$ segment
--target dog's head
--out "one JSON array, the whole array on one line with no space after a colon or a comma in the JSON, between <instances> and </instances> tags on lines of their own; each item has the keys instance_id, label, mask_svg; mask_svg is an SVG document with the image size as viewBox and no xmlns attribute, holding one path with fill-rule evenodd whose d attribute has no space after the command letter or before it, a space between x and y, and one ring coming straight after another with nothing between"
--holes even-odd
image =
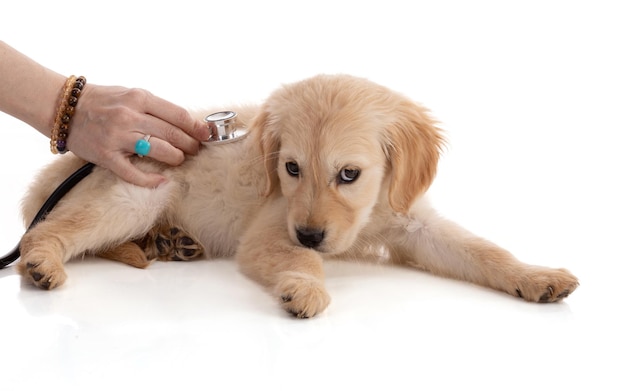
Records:
<instances>
[{"instance_id":1,"label":"dog's head","mask_svg":"<svg viewBox=\"0 0 626 391\"><path fill-rule=\"evenodd\" d=\"M250 127L261 146L267 174L267 195L280 191L288 202L287 222L290 237L294 243L323 252L336 253L347 250L355 241L360 231L368 222L377 203L384 203L394 212L405 214L416 199L426 191L434 179L442 140L441 134L426 110L393 91L363 79L343 75L333 76L322 75L286 86L273 94L265 103Z\"/></svg>"}]
</instances>

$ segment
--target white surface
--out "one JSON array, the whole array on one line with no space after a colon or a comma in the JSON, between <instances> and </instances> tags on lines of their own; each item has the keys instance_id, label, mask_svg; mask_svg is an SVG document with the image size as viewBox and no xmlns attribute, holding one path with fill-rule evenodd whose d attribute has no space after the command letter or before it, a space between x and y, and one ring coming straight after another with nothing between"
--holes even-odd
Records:
<instances>
[{"instance_id":1,"label":"white surface","mask_svg":"<svg viewBox=\"0 0 626 391\"><path fill-rule=\"evenodd\" d=\"M84 74L91 83L141 87L184 106L199 107L220 103L259 102L278 85L321 73L344 72L366 77L402 92L430 107L447 131L449 140L431 196L441 213L507 248L525 262L568 268L580 278L581 287L561 305L532 305L496 292L410 270L363 264L328 263L326 283L334 301L324 314L311 320L293 320L259 287L239 274L232 260L153 264L147 271L93 259L68 263L68 284L50 293L22 285L13 268L0 270L1 390L158 389L355 389L500 390L535 389L626 390L623 371L625 346L622 293L625 268L624 111L626 104L625 16L618 2L525 1L513 6L508 2L359 2L349 6L339 2L195 2L139 3L109 1L103 7L28 1L14 2L0 13L0 38L53 69L66 74ZM23 231L18 212L19 201L34 172L52 159L45 138L14 119L1 115L3 200L0 206L0 252L11 250Z\"/></svg>"}]
</instances>

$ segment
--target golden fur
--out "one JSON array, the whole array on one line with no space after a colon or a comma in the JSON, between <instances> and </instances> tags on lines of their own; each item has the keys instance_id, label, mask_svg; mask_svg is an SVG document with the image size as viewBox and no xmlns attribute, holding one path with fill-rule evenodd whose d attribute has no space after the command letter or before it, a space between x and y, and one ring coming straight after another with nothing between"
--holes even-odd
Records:
<instances>
[{"instance_id":1,"label":"golden fur","mask_svg":"<svg viewBox=\"0 0 626 391\"><path fill-rule=\"evenodd\" d=\"M243 273L267 287L287 311L299 317L311 317L323 311L331 301L324 287L323 258L375 258L428 270L437 274L486 286L535 302L555 302L577 289L578 281L568 270L526 265L506 251L438 216L423 196L434 178L443 137L427 110L386 88L356 77L322 75L280 88L260 107L239 107L239 121L251 131L243 141L224 145L209 145L178 167L167 167L146 158L135 160L142 169L163 172L170 181L155 189L140 188L124 182L100 167L73 189L42 222L25 235L21 244L22 257L18 267L23 277L41 288L51 289L65 282L64 262L85 253L98 254L143 267L150 263L140 247L133 243L164 227L179 227L202 246L206 257L236 257ZM32 186L24 202L24 218L28 223L55 186L83 163L69 154L45 169Z\"/></svg>"}]
</instances>

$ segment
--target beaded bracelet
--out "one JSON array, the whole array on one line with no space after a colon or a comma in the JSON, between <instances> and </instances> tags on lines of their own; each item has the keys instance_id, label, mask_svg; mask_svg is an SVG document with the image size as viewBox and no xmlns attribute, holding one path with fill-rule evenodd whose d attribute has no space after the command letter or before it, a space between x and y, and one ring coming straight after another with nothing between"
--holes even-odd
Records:
<instances>
[{"instance_id":1,"label":"beaded bracelet","mask_svg":"<svg viewBox=\"0 0 626 391\"><path fill-rule=\"evenodd\" d=\"M86 83L86 78L82 76L78 77L72 75L67 79L65 83L61 100L57 110L54 125L51 131L50 146L52 154L64 154L67 150L67 138L69 131L69 125L82 90Z\"/></svg>"}]
</instances>

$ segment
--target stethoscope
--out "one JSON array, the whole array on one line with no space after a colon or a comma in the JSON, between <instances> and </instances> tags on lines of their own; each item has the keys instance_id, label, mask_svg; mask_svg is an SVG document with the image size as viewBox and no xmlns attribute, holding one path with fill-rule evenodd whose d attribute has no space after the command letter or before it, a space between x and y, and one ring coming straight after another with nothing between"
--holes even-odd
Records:
<instances>
[{"instance_id":1,"label":"stethoscope","mask_svg":"<svg viewBox=\"0 0 626 391\"><path fill-rule=\"evenodd\" d=\"M238 128L236 123L237 117L237 113L233 111L220 111L206 116L204 119L211 132L211 136L204 143L217 144L222 144L231 143L243 139L247 134L247 130ZM27 231L34 227L36 224L45 219L46 215L51 211L61 198L83 179L90 174L95 166L93 163L86 163L72 174L63 182L59 185L44 203L27 229ZM20 243L18 243L12 251L0 259L0 269L5 268L20 258Z\"/></svg>"}]
</instances>

